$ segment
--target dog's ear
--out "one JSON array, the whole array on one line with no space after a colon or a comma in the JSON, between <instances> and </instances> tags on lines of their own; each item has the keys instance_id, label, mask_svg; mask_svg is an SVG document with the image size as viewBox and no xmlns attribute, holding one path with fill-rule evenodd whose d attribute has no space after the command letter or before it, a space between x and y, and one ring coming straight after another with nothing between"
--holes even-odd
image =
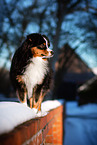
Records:
<instances>
[{"instance_id":1,"label":"dog's ear","mask_svg":"<svg viewBox=\"0 0 97 145\"><path fill-rule=\"evenodd\" d=\"M29 41L32 41L31 37L30 39L29 37Z\"/></svg>"},{"instance_id":2,"label":"dog's ear","mask_svg":"<svg viewBox=\"0 0 97 145\"><path fill-rule=\"evenodd\" d=\"M31 37L32 39L32 34L28 35L27 36L27 41L28 39L31 43L32 41Z\"/></svg>"},{"instance_id":3,"label":"dog's ear","mask_svg":"<svg viewBox=\"0 0 97 145\"><path fill-rule=\"evenodd\" d=\"M33 33L28 35L27 36L27 41L33 43L34 46L40 45L44 40L41 34L37 33Z\"/></svg>"},{"instance_id":4,"label":"dog's ear","mask_svg":"<svg viewBox=\"0 0 97 145\"><path fill-rule=\"evenodd\" d=\"M38 35L34 33L32 34L27 35L27 36L26 40L29 46L32 47L37 45L36 41L37 43L37 40L36 35Z\"/></svg>"}]
</instances>

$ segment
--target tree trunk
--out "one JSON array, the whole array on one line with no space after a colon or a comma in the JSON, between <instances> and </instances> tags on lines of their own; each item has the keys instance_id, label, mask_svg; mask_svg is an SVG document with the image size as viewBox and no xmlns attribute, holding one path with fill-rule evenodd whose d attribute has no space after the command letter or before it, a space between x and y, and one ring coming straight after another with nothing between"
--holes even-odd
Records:
<instances>
[{"instance_id":1,"label":"tree trunk","mask_svg":"<svg viewBox=\"0 0 97 145\"><path fill-rule=\"evenodd\" d=\"M64 6L62 2L63 1L58 0L58 4L57 17L57 23L56 32L53 40L53 44L54 56L52 60L52 66L55 72L55 63L58 57L58 46L60 38L61 29L62 21L63 23L64 13Z\"/></svg>"}]
</instances>

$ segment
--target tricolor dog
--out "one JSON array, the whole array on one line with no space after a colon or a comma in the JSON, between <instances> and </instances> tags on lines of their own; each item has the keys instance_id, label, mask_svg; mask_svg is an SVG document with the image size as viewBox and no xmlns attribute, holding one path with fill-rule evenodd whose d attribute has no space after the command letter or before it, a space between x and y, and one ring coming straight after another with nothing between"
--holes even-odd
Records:
<instances>
[{"instance_id":1,"label":"tricolor dog","mask_svg":"<svg viewBox=\"0 0 97 145\"><path fill-rule=\"evenodd\" d=\"M52 57L53 57L53 52L50 48L49 50L50 43L48 38L44 35L38 34L39 33L34 33L29 35L28 35L24 42L21 45L16 51L13 57L11 66L10 71L10 76L13 86L20 101L21 102L27 105L27 99L29 100L30 104L30 108L37 108L39 112L41 109L41 102L42 102L44 97L50 88L52 81L52 70L50 66L49 58Z\"/></svg>"}]
</instances>

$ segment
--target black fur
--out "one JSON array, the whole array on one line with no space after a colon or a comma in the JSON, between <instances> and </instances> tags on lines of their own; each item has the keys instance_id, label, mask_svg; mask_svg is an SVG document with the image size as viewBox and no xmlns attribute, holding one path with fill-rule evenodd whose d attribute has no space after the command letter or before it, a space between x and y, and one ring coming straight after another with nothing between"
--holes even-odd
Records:
<instances>
[{"instance_id":1,"label":"black fur","mask_svg":"<svg viewBox=\"0 0 97 145\"><path fill-rule=\"evenodd\" d=\"M41 44L45 43L45 40L42 38L45 37L48 41L49 42L48 38L44 35L43 36L40 34L34 33L36 34L31 34L27 36L27 38L22 44L16 51L13 57L11 66L10 71L10 76L13 86L15 90L15 91L19 90L19 95L22 101L23 101L24 92L27 92L26 84L21 80L20 82L17 78L18 75L21 76L24 74L26 68L30 63L31 58L33 58L33 54L31 52L31 48L33 47L37 47L39 49L47 49ZM49 66L49 71L45 76L41 84L40 85L36 85L34 88L35 96L39 96L40 92L41 93L45 95L46 93L50 88L52 81L52 70ZM38 97L36 97L36 100L38 100ZM50 61L48 60L47 60L48 62ZM33 63L32 61L31 63Z\"/></svg>"}]
</instances>

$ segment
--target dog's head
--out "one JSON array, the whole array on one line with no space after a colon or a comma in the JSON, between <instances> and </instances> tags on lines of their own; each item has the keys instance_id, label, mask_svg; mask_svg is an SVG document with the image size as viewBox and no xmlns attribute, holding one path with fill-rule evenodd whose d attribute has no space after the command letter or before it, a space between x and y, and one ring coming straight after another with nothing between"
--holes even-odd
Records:
<instances>
[{"instance_id":1,"label":"dog's head","mask_svg":"<svg viewBox=\"0 0 97 145\"><path fill-rule=\"evenodd\" d=\"M49 50L50 43L48 38L44 35L38 34L39 33L34 33L29 35L28 35L26 40L29 47L30 48L33 55L33 57L35 57L48 58L53 57L54 54L52 50L50 48Z\"/></svg>"}]
</instances>

